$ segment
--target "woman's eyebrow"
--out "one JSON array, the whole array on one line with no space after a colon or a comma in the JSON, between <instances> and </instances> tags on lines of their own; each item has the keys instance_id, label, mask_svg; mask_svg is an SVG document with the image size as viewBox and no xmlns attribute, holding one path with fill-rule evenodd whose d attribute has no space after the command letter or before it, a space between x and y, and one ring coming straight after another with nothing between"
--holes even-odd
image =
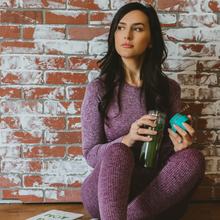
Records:
<instances>
[{"instance_id":1,"label":"woman's eyebrow","mask_svg":"<svg viewBox=\"0 0 220 220\"><path fill-rule=\"evenodd\" d=\"M133 23L132 25L134 26L141 25L145 26L143 23L139 22L137 23ZM126 25L126 23L124 22L119 22L119 24Z\"/></svg>"}]
</instances>

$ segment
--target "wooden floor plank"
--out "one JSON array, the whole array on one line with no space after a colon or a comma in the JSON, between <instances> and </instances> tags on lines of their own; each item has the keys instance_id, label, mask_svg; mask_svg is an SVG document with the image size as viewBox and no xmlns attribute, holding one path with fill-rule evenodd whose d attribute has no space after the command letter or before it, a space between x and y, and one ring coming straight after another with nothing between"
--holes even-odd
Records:
<instances>
[{"instance_id":1,"label":"wooden floor plank","mask_svg":"<svg viewBox=\"0 0 220 220\"><path fill-rule=\"evenodd\" d=\"M78 219L81 220L89 220L92 218L85 209L82 204L73 204L69 203L55 204L50 204L46 203L48 204L0 204L0 211L1 215L0 219L3 220L24 220L31 217L35 216L47 211L54 209L65 211L82 214L85 215L81 218ZM189 205L189 207L184 217L180 220L220 220L220 202L215 203L209 202L211 203L202 203L200 202L196 203L194 202Z\"/></svg>"}]
</instances>

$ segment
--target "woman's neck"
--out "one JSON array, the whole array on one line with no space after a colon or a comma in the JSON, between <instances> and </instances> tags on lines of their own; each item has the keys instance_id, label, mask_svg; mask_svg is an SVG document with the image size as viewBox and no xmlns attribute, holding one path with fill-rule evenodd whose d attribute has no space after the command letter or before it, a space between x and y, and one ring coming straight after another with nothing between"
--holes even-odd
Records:
<instances>
[{"instance_id":1,"label":"woman's neck","mask_svg":"<svg viewBox=\"0 0 220 220\"><path fill-rule=\"evenodd\" d=\"M126 75L125 77L125 81L130 84L137 87L141 87L142 85L142 80L140 80L140 74L142 63L141 58L140 60L128 59L122 59L124 68L125 68Z\"/></svg>"}]
</instances>

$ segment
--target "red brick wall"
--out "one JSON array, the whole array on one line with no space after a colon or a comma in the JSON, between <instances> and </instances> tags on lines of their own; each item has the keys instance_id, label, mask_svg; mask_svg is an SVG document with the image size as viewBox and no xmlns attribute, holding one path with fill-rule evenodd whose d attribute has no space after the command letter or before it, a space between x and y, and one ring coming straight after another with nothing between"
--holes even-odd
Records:
<instances>
[{"instance_id":1,"label":"red brick wall","mask_svg":"<svg viewBox=\"0 0 220 220\"><path fill-rule=\"evenodd\" d=\"M0 199L19 199L25 202L59 202L80 201L80 186L90 170L82 156L80 114L81 106L87 83L99 74L96 64L98 56L106 50L106 41L112 17L117 9L130 1L126 0L26 0L0 0L0 51L0 78L0 156L1 164L0 187ZM203 152L207 162L206 175L200 187L195 194L194 199L205 200L215 200L220 199L220 92L219 82L220 54L220 28L219 23L220 1L186 0L155 0L143 1L138 2L149 2L157 10L162 27L165 41L169 50L169 56L164 66L165 73L179 83L182 89L182 114L192 114L195 119L195 126L197 133L197 137L193 146Z\"/></svg>"}]
</instances>

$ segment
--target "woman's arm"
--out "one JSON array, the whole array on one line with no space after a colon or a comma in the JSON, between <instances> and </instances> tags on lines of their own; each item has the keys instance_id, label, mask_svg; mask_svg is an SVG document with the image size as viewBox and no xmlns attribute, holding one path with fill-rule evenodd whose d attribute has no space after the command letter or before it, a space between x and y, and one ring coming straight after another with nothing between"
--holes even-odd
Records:
<instances>
[{"instance_id":1,"label":"woman's arm","mask_svg":"<svg viewBox=\"0 0 220 220\"><path fill-rule=\"evenodd\" d=\"M107 148L114 143L120 143L123 137L119 137L119 138L111 142L106 143L105 133L104 128L104 124L101 118L101 115L98 109L98 105L101 98L104 93L104 88L101 81L97 79L95 79L87 86L85 96L83 101L81 113L82 133L82 143L83 153L86 160L89 166L94 167Z\"/></svg>"}]
</instances>

